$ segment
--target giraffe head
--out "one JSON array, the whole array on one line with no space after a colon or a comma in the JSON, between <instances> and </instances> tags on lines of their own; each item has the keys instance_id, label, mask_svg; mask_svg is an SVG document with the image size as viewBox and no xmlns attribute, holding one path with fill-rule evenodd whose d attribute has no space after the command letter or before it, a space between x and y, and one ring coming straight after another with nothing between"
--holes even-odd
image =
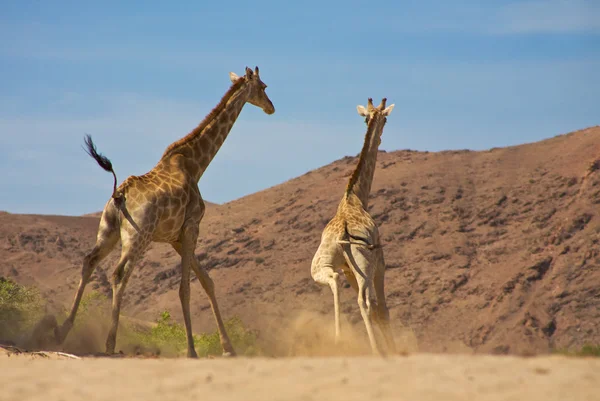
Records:
<instances>
[{"instance_id":1,"label":"giraffe head","mask_svg":"<svg viewBox=\"0 0 600 401\"><path fill-rule=\"evenodd\" d=\"M373 107L372 98L368 98L368 103L366 108L360 104L357 107L358 114L365 117L365 122L367 125L367 132L374 132L376 136L370 135L366 136L376 140L378 146L381 142L381 136L383 132L383 129L387 121L387 116L390 115L395 105L393 104L386 108L386 103L387 99L384 97L378 107Z\"/></svg>"},{"instance_id":2,"label":"giraffe head","mask_svg":"<svg viewBox=\"0 0 600 401\"><path fill-rule=\"evenodd\" d=\"M386 121L386 117L390 115L395 105L393 104L386 108L387 98L383 98L379 106L375 108L372 102L372 98L368 98L368 103L366 109L364 106L360 105L357 106L357 110L359 115L365 117L365 123L368 125L373 119L375 123L375 121L380 120L384 125Z\"/></svg>"},{"instance_id":3,"label":"giraffe head","mask_svg":"<svg viewBox=\"0 0 600 401\"><path fill-rule=\"evenodd\" d=\"M249 87L249 94L248 103L259 107L267 114L272 114L276 111L266 92L267 85L260 79L258 66L254 71L246 66L244 77L240 77L236 74L230 71L230 78L233 83L240 79L244 79Z\"/></svg>"}]
</instances>

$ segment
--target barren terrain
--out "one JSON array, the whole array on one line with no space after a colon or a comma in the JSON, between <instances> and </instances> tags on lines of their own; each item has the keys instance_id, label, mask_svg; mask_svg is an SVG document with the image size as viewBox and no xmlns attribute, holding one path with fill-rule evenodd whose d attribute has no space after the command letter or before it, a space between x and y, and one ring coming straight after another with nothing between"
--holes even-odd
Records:
<instances>
[{"instance_id":1,"label":"barren terrain","mask_svg":"<svg viewBox=\"0 0 600 401\"><path fill-rule=\"evenodd\" d=\"M370 211L379 225L387 262L386 291L394 329L401 347L408 351L519 354L549 353L552 349L578 349L585 344L600 344L600 218L597 207L600 202L600 127L594 127L535 143L483 151L450 151L433 153L404 150L380 153L372 191ZM333 308L330 290L313 283L308 269L323 227L333 215L348 178L358 159L348 156L282 184L222 205L210 205L200 228L197 257L215 280L218 299L225 317L238 316L265 340L278 342L277 327L284 325L317 325L324 330L333 328ZM0 213L0 275L39 288L54 309L68 308L79 279L82 258L93 245L99 217L40 216ZM151 321L164 309L180 318L178 257L167 244L153 244L130 280L124 314ZM196 331L209 331L214 327L208 301L199 284L192 285L192 319ZM346 284L342 291L342 311L347 318L346 329L355 326L359 336L363 330L354 293ZM109 278L118 256L117 250L101 264L88 288L110 296Z\"/></svg>"},{"instance_id":2,"label":"barren terrain","mask_svg":"<svg viewBox=\"0 0 600 401\"><path fill-rule=\"evenodd\" d=\"M523 358L503 356L442 355L422 354L385 359L369 357L349 358L281 358L275 359L253 358L203 360L167 359L99 359L65 360L59 357L6 356L0 348L0 368L3 373L0 377L0 401L73 400L89 399L113 401L117 399L132 400L282 400L376 400L380 401L469 400L591 401L599 400L600 362L597 358L577 359L553 356L549 357Z\"/></svg>"}]
</instances>

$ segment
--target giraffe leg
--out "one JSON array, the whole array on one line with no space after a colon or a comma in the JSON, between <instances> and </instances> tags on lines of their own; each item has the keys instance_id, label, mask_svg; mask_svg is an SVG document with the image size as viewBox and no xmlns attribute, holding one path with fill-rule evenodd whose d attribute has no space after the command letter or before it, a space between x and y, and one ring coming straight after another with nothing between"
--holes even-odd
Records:
<instances>
[{"instance_id":1,"label":"giraffe leg","mask_svg":"<svg viewBox=\"0 0 600 401\"><path fill-rule=\"evenodd\" d=\"M357 303L358 303L361 315L365 324L369 340L373 353L382 355L377 344L371 321L372 311L370 298L372 285L373 265L371 259L370 251L362 247L346 245L344 254L348 265L354 274L357 283L358 291Z\"/></svg>"},{"instance_id":2,"label":"giraffe leg","mask_svg":"<svg viewBox=\"0 0 600 401\"><path fill-rule=\"evenodd\" d=\"M376 298L377 300L370 300L370 312L371 321L375 321L380 328L383 333L385 328L381 328L380 317L382 314L380 311L379 301L376 301L380 298ZM344 273L347 280L353 289L358 293L359 291L357 280L352 272L349 268L345 268ZM377 271L374 276L374 280L376 283L377 275ZM375 284L375 290L376 294L378 294L376 286L378 284ZM385 308L386 313L388 308ZM380 292L383 293L383 290ZM372 306L375 305L375 308Z\"/></svg>"},{"instance_id":3,"label":"giraffe leg","mask_svg":"<svg viewBox=\"0 0 600 401\"><path fill-rule=\"evenodd\" d=\"M339 298L338 279L339 274L335 272L332 272L329 277L328 282L334 297L334 311L335 333L335 343L338 344L340 340L341 333L340 310Z\"/></svg>"},{"instance_id":4,"label":"giraffe leg","mask_svg":"<svg viewBox=\"0 0 600 401\"><path fill-rule=\"evenodd\" d=\"M195 258L192 264L192 267L202 286L208 296L217 326L223 351L223 356L236 356L236 353L231 343L221 316L214 290L214 283L205 269L199 266Z\"/></svg>"},{"instance_id":5,"label":"giraffe leg","mask_svg":"<svg viewBox=\"0 0 600 401\"><path fill-rule=\"evenodd\" d=\"M340 308L339 304L338 273L334 271L332 267L320 265L312 268L313 273L312 276L314 281L320 284L329 286L333 294L334 306L335 341L336 345L340 341L341 335Z\"/></svg>"},{"instance_id":6,"label":"giraffe leg","mask_svg":"<svg viewBox=\"0 0 600 401\"><path fill-rule=\"evenodd\" d=\"M123 241L123 246L121 258L117 266L114 271L112 278L112 288L113 294L111 318L111 325L106 342L106 353L110 355L115 353L116 339L119 321L121 306L126 286L136 264L145 249L146 244L138 243L131 247Z\"/></svg>"},{"instance_id":7,"label":"giraffe leg","mask_svg":"<svg viewBox=\"0 0 600 401\"><path fill-rule=\"evenodd\" d=\"M181 264L182 268L182 274L179 291L179 295L183 314L187 340L187 356L191 358L197 358L197 354L195 350L192 327L190 309L190 269L195 257L194 252L198 234L198 223L188 223L184 226L180 240L180 244L178 253L180 253L182 260Z\"/></svg>"},{"instance_id":8,"label":"giraffe leg","mask_svg":"<svg viewBox=\"0 0 600 401\"><path fill-rule=\"evenodd\" d=\"M182 259L182 275L180 284L179 295L180 298L186 331L187 343L188 350L186 355L190 358L197 358L193 336L190 311L190 262L189 257L183 256Z\"/></svg>"},{"instance_id":9,"label":"giraffe leg","mask_svg":"<svg viewBox=\"0 0 600 401\"><path fill-rule=\"evenodd\" d=\"M199 265L197 260L192 252L190 267L194 272L200 282L208 297L219 334L220 340L223 350L223 356L236 356L236 353L232 345L226 330L218 305L214 289L214 283L205 269ZM181 244L176 243L172 245L176 251L182 256L183 250Z\"/></svg>"},{"instance_id":10,"label":"giraffe leg","mask_svg":"<svg viewBox=\"0 0 600 401\"><path fill-rule=\"evenodd\" d=\"M385 264L382 251L380 250L381 253L378 258L378 262L374 274L374 286L377 302L377 309L376 311L377 321L385 340L388 351L392 353L396 353L396 347L390 325L389 312L386 303L384 287L385 268Z\"/></svg>"},{"instance_id":11,"label":"giraffe leg","mask_svg":"<svg viewBox=\"0 0 600 401\"><path fill-rule=\"evenodd\" d=\"M311 275L314 281L320 284L329 286L333 294L334 306L335 341L336 344L340 342L341 336L340 307L339 302L339 295L338 280L339 274L335 270L332 263L333 257L329 254L331 253L326 245L321 244L313 259L311 267Z\"/></svg>"},{"instance_id":12,"label":"giraffe leg","mask_svg":"<svg viewBox=\"0 0 600 401\"><path fill-rule=\"evenodd\" d=\"M108 220L103 217L100 226L96 244L90 253L84 259L81 274L81 279L69 314L67 318L60 327L56 327L54 330L55 337L57 344L62 344L68 334L74 323L77 312L86 286L93 272L97 266L112 250L116 244L119 238L118 228L113 224L109 224Z\"/></svg>"},{"instance_id":13,"label":"giraffe leg","mask_svg":"<svg viewBox=\"0 0 600 401\"><path fill-rule=\"evenodd\" d=\"M343 271L346 278L348 282L354 290L358 292L358 285L356 279L353 274L351 270L345 268Z\"/></svg>"}]
</instances>

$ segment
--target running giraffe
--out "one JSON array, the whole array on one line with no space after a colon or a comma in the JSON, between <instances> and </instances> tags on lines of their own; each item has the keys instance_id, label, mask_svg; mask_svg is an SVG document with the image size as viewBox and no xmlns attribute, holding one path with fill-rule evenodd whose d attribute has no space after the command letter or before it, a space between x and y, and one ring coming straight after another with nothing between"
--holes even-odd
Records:
<instances>
[{"instance_id":1,"label":"running giraffe","mask_svg":"<svg viewBox=\"0 0 600 401\"><path fill-rule=\"evenodd\" d=\"M351 285L358 294L358 303L366 328L373 353L382 354L373 332L372 319L376 322L383 334L389 351L395 353L395 346L389 323L389 314L385 299L384 286L385 263L377 226L368 212L368 199L375 170L379 144L387 118L394 108L393 104L386 108L386 98L375 108L370 97L367 107L357 106L358 114L365 117L367 128L364 143L357 165L349 181L336 213L324 229L319 247L312 260L311 275L316 282L330 287L334 296L335 339L338 343L340 336L339 293L337 280L339 275L337 271L341 269Z\"/></svg>"},{"instance_id":2,"label":"running giraffe","mask_svg":"<svg viewBox=\"0 0 600 401\"><path fill-rule=\"evenodd\" d=\"M121 258L112 275L112 322L106 342L106 354L114 354L121 306L126 285L136 264L142 257L150 242L168 242L181 257L182 275L179 291L187 337L187 357L197 357L193 342L190 312L190 268L195 273L208 296L217 325L224 354L234 356L235 352L225 329L218 306L213 282L206 271L199 265L195 256L195 249L199 233L199 224L205 212L205 206L198 187L198 182L229 134L244 105L248 103L261 108L267 114L273 114L275 109L265 91L267 85L260 79L258 66L254 71L247 67L243 77L230 73L232 84L219 103L191 133L168 146L162 157L154 168L142 176L129 176L118 188L116 175L109 159L98 153L90 137L85 140L87 151L105 170L112 173L114 178L113 195L104 208L99 227L96 244L89 254L84 258L80 283L69 315L61 327L55 327L55 338L61 345L72 327L86 285L99 262L109 254L120 239L122 247Z\"/></svg>"}]
</instances>

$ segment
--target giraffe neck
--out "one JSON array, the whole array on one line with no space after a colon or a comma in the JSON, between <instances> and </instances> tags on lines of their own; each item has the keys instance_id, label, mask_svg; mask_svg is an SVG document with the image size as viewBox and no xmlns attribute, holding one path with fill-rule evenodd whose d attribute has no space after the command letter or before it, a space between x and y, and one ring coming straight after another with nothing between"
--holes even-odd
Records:
<instances>
[{"instance_id":1,"label":"giraffe neck","mask_svg":"<svg viewBox=\"0 0 600 401\"><path fill-rule=\"evenodd\" d=\"M369 196L376 166L376 163L381 132L383 129L383 124L373 119L369 122L363 147L361 151L357 165L348 183L346 194L354 193L360 200L365 210L367 209Z\"/></svg>"},{"instance_id":2,"label":"giraffe neck","mask_svg":"<svg viewBox=\"0 0 600 401\"><path fill-rule=\"evenodd\" d=\"M249 89L244 78L241 78L231 86L219 103L191 133L170 145L162 156L161 161L167 159L176 153L185 156L185 167L197 183L219 150L230 132L249 96Z\"/></svg>"}]
</instances>

